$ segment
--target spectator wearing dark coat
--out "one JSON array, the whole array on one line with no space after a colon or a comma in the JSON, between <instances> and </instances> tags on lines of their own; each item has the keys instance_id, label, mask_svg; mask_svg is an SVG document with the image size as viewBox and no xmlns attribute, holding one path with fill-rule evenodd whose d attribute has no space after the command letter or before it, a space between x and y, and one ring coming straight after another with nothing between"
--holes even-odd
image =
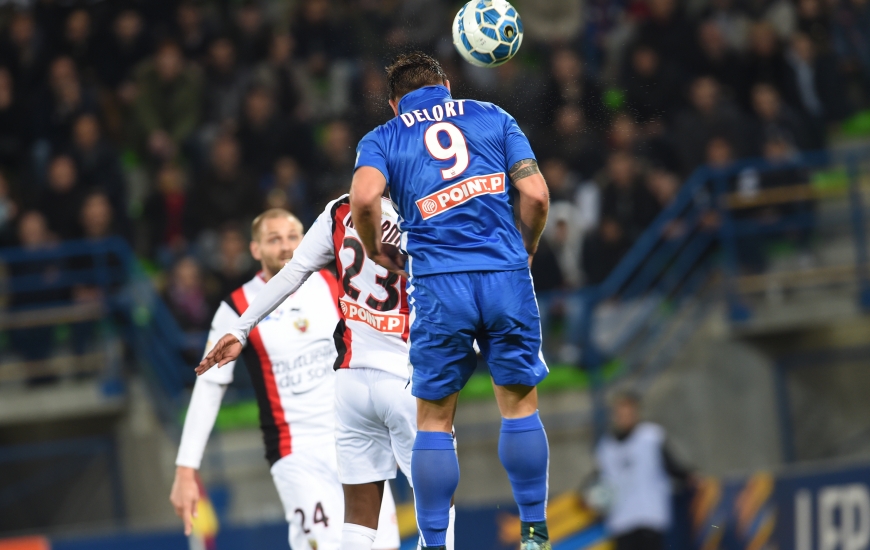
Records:
<instances>
[{"instance_id":1,"label":"spectator wearing dark coat","mask_svg":"<svg viewBox=\"0 0 870 550\"><path fill-rule=\"evenodd\" d=\"M297 72L292 63L292 57L294 45L293 37L287 33L276 33L271 39L268 56L257 68L254 73L254 78L257 84L266 87L272 91L278 108L284 116L292 116L303 121L310 114L305 112L302 102L302 93L297 76ZM378 73L379 81L383 81L382 75Z\"/></svg>"},{"instance_id":2,"label":"spectator wearing dark coat","mask_svg":"<svg viewBox=\"0 0 870 550\"><path fill-rule=\"evenodd\" d=\"M658 213L658 208L655 200L643 182L634 158L626 152L617 151L609 157L606 170L604 188L602 194L602 217L607 217L618 223L620 227L620 233L632 243L651 222Z\"/></svg>"},{"instance_id":3,"label":"spectator wearing dark coat","mask_svg":"<svg viewBox=\"0 0 870 550\"><path fill-rule=\"evenodd\" d=\"M51 151L56 152L68 146L73 123L81 115L87 113L97 113L99 108L95 92L91 88L84 86L72 57L63 56L55 59L49 67L48 81L34 102L31 120L35 138L49 146Z\"/></svg>"},{"instance_id":4,"label":"spectator wearing dark coat","mask_svg":"<svg viewBox=\"0 0 870 550\"><path fill-rule=\"evenodd\" d=\"M586 285L597 285L602 283L618 264L631 247L631 243L618 221L606 215L602 218L599 228L584 237L581 261L581 267L585 277Z\"/></svg>"},{"instance_id":5,"label":"spectator wearing dark coat","mask_svg":"<svg viewBox=\"0 0 870 550\"><path fill-rule=\"evenodd\" d=\"M26 150L28 143L28 126L26 122L26 113L16 91L11 73L6 67L0 66L0 166L16 174L22 165L22 156L26 154Z\"/></svg>"},{"instance_id":6,"label":"spectator wearing dark coat","mask_svg":"<svg viewBox=\"0 0 870 550\"><path fill-rule=\"evenodd\" d=\"M6 176L0 171L0 247L14 246L15 236L15 224L19 211L19 204L15 192Z\"/></svg>"},{"instance_id":7,"label":"spectator wearing dark coat","mask_svg":"<svg viewBox=\"0 0 870 550\"><path fill-rule=\"evenodd\" d=\"M678 102L681 83L678 71L672 63L659 55L657 51L648 44L640 43L634 47L630 54L629 63L622 80L626 95L626 105L628 110L638 121L643 123L658 118L669 119L673 114L674 109Z\"/></svg>"},{"instance_id":8,"label":"spectator wearing dark coat","mask_svg":"<svg viewBox=\"0 0 870 550\"><path fill-rule=\"evenodd\" d=\"M126 210L126 187L118 153L110 143L103 137L99 122L93 114L84 114L75 121L72 134L72 145L70 149L71 156L75 160L79 177L83 187L90 189L100 189L110 198L113 209L117 212L122 212Z\"/></svg>"},{"instance_id":9,"label":"spectator wearing dark coat","mask_svg":"<svg viewBox=\"0 0 870 550\"><path fill-rule=\"evenodd\" d=\"M698 49L691 65L692 76L696 78L706 76L712 77L721 85L723 95L732 100L739 100L746 95L747 83L745 75L745 67L743 61L734 49L730 47L719 25L713 19L701 23L698 28Z\"/></svg>"},{"instance_id":10,"label":"spectator wearing dark coat","mask_svg":"<svg viewBox=\"0 0 870 550\"><path fill-rule=\"evenodd\" d=\"M235 44L239 61L242 65L251 66L266 57L270 46L271 33L266 21L261 7L256 0L246 0L235 12L232 32L231 36Z\"/></svg>"},{"instance_id":11,"label":"spectator wearing dark coat","mask_svg":"<svg viewBox=\"0 0 870 550\"><path fill-rule=\"evenodd\" d=\"M591 178L604 165L606 152L603 145L604 140L601 133L587 123L583 111L575 105L564 105L556 111L554 125L542 130L534 140L537 145L566 162L572 171L578 174L583 178Z\"/></svg>"},{"instance_id":12,"label":"spectator wearing dark coat","mask_svg":"<svg viewBox=\"0 0 870 550\"><path fill-rule=\"evenodd\" d=\"M205 121L221 126L232 125L238 121L239 110L246 90L250 83L250 71L238 62L235 46L228 37L219 37L210 44L208 52L208 61L206 65L204 95Z\"/></svg>"},{"instance_id":13,"label":"spectator wearing dark coat","mask_svg":"<svg viewBox=\"0 0 870 550\"><path fill-rule=\"evenodd\" d=\"M550 291L561 289L564 284L564 278L556 254L546 238L541 238L538 249L534 257L531 268L535 292L541 294Z\"/></svg>"},{"instance_id":14,"label":"spectator wearing dark coat","mask_svg":"<svg viewBox=\"0 0 870 550\"><path fill-rule=\"evenodd\" d=\"M101 84L111 90L116 91L124 84L132 83L134 69L151 54L151 43L144 31L142 17L137 11L129 9L123 11L115 17L112 26L112 30L103 37L97 59L97 72Z\"/></svg>"},{"instance_id":15,"label":"spectator wearing dark coat","mask_svg":"<svg viewBox=\"0 0 870 550\"><path fill-rule=\"evenodd\" d=\"M800 0L797 2L798 30L809 37L812 41L816 51L825 54L831 53L832 49L832 25L829 11L823 5L821 0Z\"/></svg>"},{"instance_id":16,"label":"spectator wearing dark coat","mask_svg":"<svg viewBox=\"0 0 870 550\"><path fill-rule=\"evenodd\" d=\"M343 121L338 120L332 122L326 126L319 153L318 173L313 191L316 195L315 202L322 208L327 202L348 192L355 159L353 136L349 125Z\"/></svg>"},{"instance_id":17,"label":"spectator wearing dark coat","mask_svg":"<svg viewBox=\"0 0 870 550\"><path fill-rule=\"evenodd\" d=\"M692 28L683 16L676 0L650 0L649 5L650 13L649 18L642 22L637 31L637 38L639 42L646 44L656 51L659 57L682 65L687 61L692 49L685 46L693 41Z\"/></svg>"},{"instance_id":18,"label":"spectator wearing dark coat","mask_svg":"<svg viewBox=\"0 0 870 550\"><path fill-rule=\"evenodd\" d=\"M280 208L290 211L300 219L304 225L309 226L320 212L315 212L311 206L308 184L298 162L291 157L281 157L276 162L272 173L261 181L261 185L266 193L266 209Z\"/></svg>"},{"instance_id":19,"label":"spectator wearing dark coat","mask_svg":"<svg viewBox=\"0 0 870 550\"><path fill-rule=\"evenodd\" d=\"M811 147L813 142L806 129L805 123L796 112L782 102L780 95L771 84L757 84L752 91L752 104L755 117L753 135L756 141L755 154L761 154L763 149L763 143L774 137L787 140L799 149L807 149Z\"/></svg>"},{"instance_id":20,"label":"spectator wearing dark coat","mask_svg":"<svg viewBox=\"0 0 870 550\"><path fill-rule=\"evenodd\" d=\"M7 29L7 33L0 42L0 57L8 67L13 76L16 86L16 91L20 97L29 97L39 89L50 54L48 44L44 32L39 32L33 14L27 11L20 11L13 15Z\"/></svg>"},{"instance_id":21,"label":"spectator wearing dark coat","mask_svg":"<svg viewBox=\"0 0 870 550\"><path fill-rule=\"evenodd\" d=\"M199 62L206 58L208 47L214 36L214 28L210 21L204 16L202 8L195 0L186 0L181 2L176 11L175 23L175 39L179 45L186 59Z\"/></svg>"},{"instance_id":22,"label":"spectator wearing dark coat","mask_svg":"<svg viewBox=\"0 0 870 550\"><path fill-rule=\"evenodd\" d=\"M55 55L67 56L73 59L79 72L85 80L91 82L94 76L94 68L96 55L91 16L86 9L80 8L73 11L67 16L64 26L64 32L56 47Z\"/></svg>"},{"instance_id":23,"label":"spectator wearing dark coat","mask_svg":"<svg viewBox=\"0 0 870 550\"><path fill-rule=\"evenodd\" d=\"M227 296L250 280L255 274L259 267L252 259L249 250L248 241L243 234L239 225L232 223L224 225L220 230L217 249L209 263L213 273L218 282L221 296Z\"/></svg>"},{"instance_id":24,"label":"spectator wearing dark coat","mask_svg":"<svg viewBox=\"0 0 870 550\"><path fill-rule=\"evenodd\" d=\"M664 124L660 119L654 119L643 125L637 123L632 116L627 113L621 113L614 118L608 137L608 143L612 151L623 151L629 153L647 165L664 166L674 170L679 170L680 161L670 139L666 136Z\"/></svg>"},{"instance_id":25,"label":"spectator wearing dark coat","mask_svg":"<svg viewBox=\"0 0 870 550\"><path fill-rule=\"evenodd\" d=\"M850 81L863 88L863 93L865 106L870 104L870 3L863 0L845 0L835 4L833 19L833 46Z\"/></svg>"},{"instance_id":26,"label":"spectator wearing dark coat","mask_svg":"<svg viewBox=\"0 0 870 550\"><path fill-rule=\"evenodd\" d=\"M282 156L290 156L294 158L309 158L311 154L309 133L306 128L292 122L291 118L282 114L276 107L273 95L266 87L254 87L247 92L244 101L241 119L237 136L241 146L243 163L255 179L259 180L271 170L276 160Z\"/></svg>"},{"instance_id":27,"label":"spectator wearing dark coat","mask_svg":"<svg viewBox=\"0 0 870 550\"><path fill-rule=\"evenodd\" d=\"M48 221L49 228L59 239L66 240L75 238L79 235L78 226L78 212L86 191L79 181L75 163L69 155L60 155L53 158L49 164L47 172L47 187L39 197L38 205L40 210Z\"/></svg>"},{"instance_id":28,"label":"spectator wearing dark coat","mask_svg":"<svg viewBox=\"0 0 870 550\"><path fill-rule=\"evenodd\" d=\"M554 113L559 107L567 105L579 107L583 112L588 122L594 126L601 126L608 116L608 112L603 103L601 87L595 80L585 73L583 63L576 51L566 48L556 49L550 59L550 79L546 88L546 94L543 100L545 106L551 110L546 120L553 120ZM514 87L513 95L517 95Z\"/></svg>"},{"instance_id":29,"label":"spectator wearing dark coat","mask_svg":"<svg viewBox=\"0 0 870 550\"><path fill-rule=\"evenodd\" d=\"M242 166L240 148L236 139L229 135L219 135L212 144L209 164L196 180L188 196L189 211L191 216L191 230L214 231L227 222L246 223L255 217L262 204L258 187ZM196 238L196 234L190 234L190 239Z\"/></svg>"},{"instance_id":30,"label":"spectator wearing dark coat","mask_svg":"<svg viewBox=\"0 0 870 550\"><path fill-rule=\"evenodd\" d=\"M750 50L747 57L746 74L750 87L760 83L767 83L774 87L780 94L785 90L788 77L788 69L779 39L773 26L768 21L759 21L752 26L750 34ZM752 105L752 97L743 97L747 105Z\"/></svg>"},{"instance_id":31,"label":"spectator wearing dark coat","mask_svg":"<svg viewBox=\"0 0 870 550\"><path fill-rule=\"evenodd\" d=\"M746 118L733 102L722 96L718 82L708 75L696 79L692 82L689 92L690 103L688 108L683 110L676 118L673 129L675 144L681 158L683 174L688 174L698 166L704 163L706 143L714 136L726 136L730 143L746 143L749 137L748 133L749 127ZM745 149L742 154L750 154L753 150Z\"/></svg>"}]
</instances>

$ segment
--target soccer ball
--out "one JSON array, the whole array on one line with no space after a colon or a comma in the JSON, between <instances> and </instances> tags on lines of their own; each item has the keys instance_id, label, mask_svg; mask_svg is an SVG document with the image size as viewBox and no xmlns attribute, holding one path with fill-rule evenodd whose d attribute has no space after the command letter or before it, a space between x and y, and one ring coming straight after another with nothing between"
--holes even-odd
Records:
<instances>
[{"instance_id":1,"label":"soccer ball","mask_svg":"<svg viewBox=\"0 0 870 550\"><path fill-rule=\"evenodd\" d=\"M523 26L519 15L515 8L505 0L471 0L459 10L454 19L452 32L454 45L464 59L473 65L481 67L495 67L508 61L517 53L522 42Z\"/></svg>"}]
</instances>

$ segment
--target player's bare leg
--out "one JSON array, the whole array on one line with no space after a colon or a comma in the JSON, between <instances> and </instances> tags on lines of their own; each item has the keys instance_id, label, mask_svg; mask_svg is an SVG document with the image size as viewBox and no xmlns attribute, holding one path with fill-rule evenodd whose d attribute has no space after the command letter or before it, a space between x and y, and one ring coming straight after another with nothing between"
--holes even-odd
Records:
<instances>
[{"instance_id":1,"label":"player's bare leg","mask_svg":"<svg viewBox=\"0 0 870 550\"><path fill-rule=\"evenodd\" d=\"M345 499L345 522L342 537L342 550L371 550L379 526L380 514L378 512L383 504L383 497L386 486L385 481L354 485L343 484ZM453 536L453 526L455 519L455 510L451 501L449 528L448 527L446 550L453 550L454 546Z\"/></svg>"},{"instance_id":2,"label":"player's bare leg","mask_svg":"<svg viewBox=\"0 0 870 550\"><path fill-rule=\"evenodd\" d=\"M535 387L519 385L499 386L493 383L496 398L502 417L502 424L499 442L499 456L510 480L514 496L520 511L521 524L522 550L545 550L550 548L545 512L546 508L549 452L547 438L537 411L538 397Z\"/></svg>"},{"instance_id":3,"label":"player's bare leg","mask_svg":"<svg viewBox=\"0 0 870 550\"><path fill-rule=\"evenodd\" d=\"M384 490L384 481L353 485L343 484L345 499L345 522L342 535L342 550L370 550L375 540Z\"/></svg>"}]
</instances>

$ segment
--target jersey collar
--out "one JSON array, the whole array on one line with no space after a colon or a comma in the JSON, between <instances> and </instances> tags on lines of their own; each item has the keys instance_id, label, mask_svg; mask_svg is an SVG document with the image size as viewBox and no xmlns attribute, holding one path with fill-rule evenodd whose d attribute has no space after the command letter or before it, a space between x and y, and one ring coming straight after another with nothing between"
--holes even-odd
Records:
<instances>
[{"instance_id":1,"label":"jersey collar","mask_svg":"<svg viewBox=\"0 0 870 550\"><path fill-rule=\"evenodd\" d=\"M410 112L420 105L425 104L438 99L447 99L451 98L449 90L443 85L429 85L411 92L402 97L398 106L399 114Z\"/></svg>"}]
</instances>

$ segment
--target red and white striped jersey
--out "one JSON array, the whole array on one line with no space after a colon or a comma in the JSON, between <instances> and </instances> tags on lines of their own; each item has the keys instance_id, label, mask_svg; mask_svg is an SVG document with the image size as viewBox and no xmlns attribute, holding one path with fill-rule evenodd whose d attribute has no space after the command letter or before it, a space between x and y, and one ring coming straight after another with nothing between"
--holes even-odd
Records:
<instances>
[{"instance_id":1,"label":"red and white striped jersey","mask_svg":"<svg viewBox=\"0 0 870 550\"><path fill-rule=\"evenodd\" d=\"M303 447L334 444L334 392L335 376L332 370L336 355L332 334L340 318L336 302L338 295L338 282L331 272L323 270L310 277L303 286L284 300L250 332L242 355L254 387L259 407L261 427L266 447L266 457L271 464ZM239 320L267 283L258 275L235 291L222 302L213 320L206 349L211 350L213 344L238 324ZM208 371L199 377L223 385L232 382L234 362Z\"/></svg>"},{"instance_id":2,"label":"red and white striped jersey","mask_svg":"<svg viewBox=\"0 0 870 550\"><path fill-rule=\"evenodd\" d=\"M338 273L338 305L342 314L334 335L337 357L334 368L370 368L386 371L402 377L409 377L408 352L409 313L405 279L389 272L368 258L352 222L348 194L328 204L326 208L303 238L292 259L268 284L262 295L230 333L244 342L250 329L290 292L294 292L309 275L335 262ZM388 200L382 200L382 226L383 242L399 246L401 235L398 225L398 216Z\"/></svg>"},{"instance_id":3,"label":"red and white striped jersey","mask_svg":"<svg viewBox=\"0 0 870 550\"><path fill-rule=\"evenodd\" d=\"M348 195L330 204L320 218L325 221L317 231L330 230L331 242L339 276L339 304L343 318L336 328L335 338L337 353L336 368L364 367L385 370L403 377L409 376L408 357L409 310L405 279L388 271L368 258L352 221ZM398 225L398 216L389 201L384 199L382 203L382 241L399 247L401 235ZM313 226L309 234L316 230Z\"/></svg>"}]
</instances>

